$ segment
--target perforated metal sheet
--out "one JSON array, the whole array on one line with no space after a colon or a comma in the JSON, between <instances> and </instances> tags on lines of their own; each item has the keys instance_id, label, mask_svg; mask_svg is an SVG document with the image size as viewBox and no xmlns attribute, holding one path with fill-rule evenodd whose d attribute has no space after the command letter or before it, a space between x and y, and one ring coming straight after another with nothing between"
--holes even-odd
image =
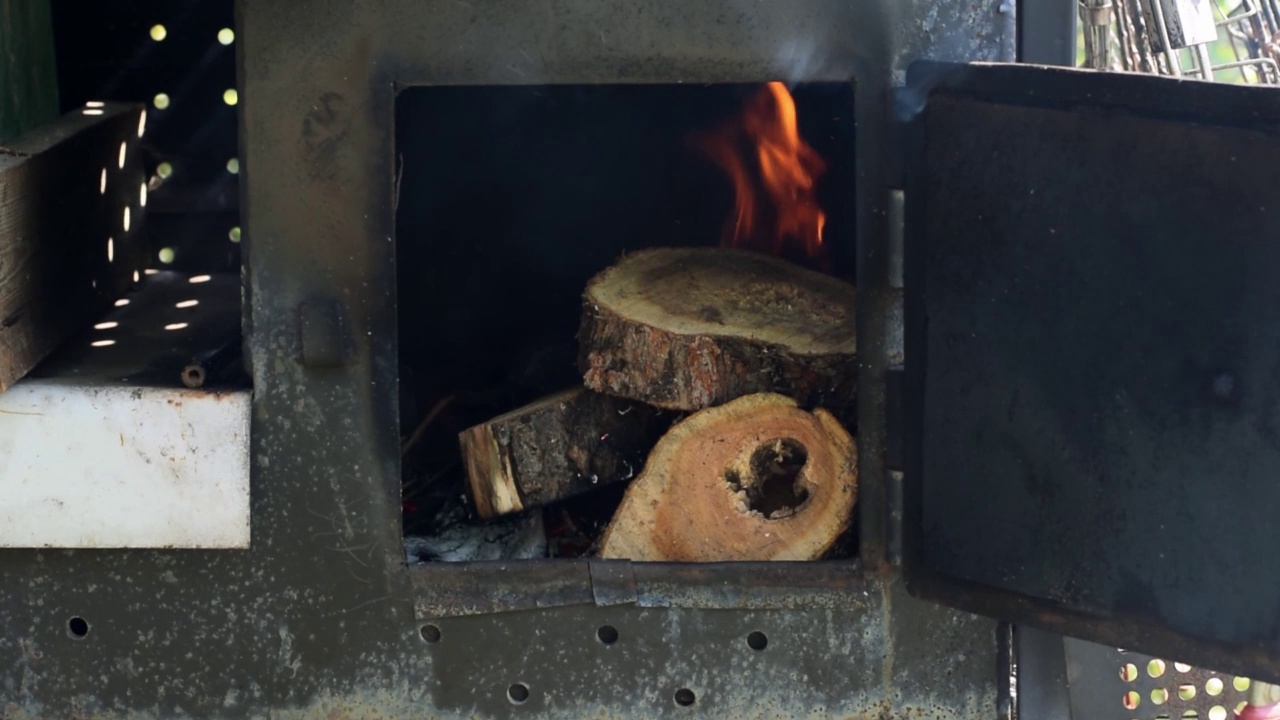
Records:
<instances>
[{"instance_id":1,"label":"perforated metal sheet","mask_svg":"<svg viewBox=\"0 0 1280 720\"><path fill-rule=\"evenodd\" d=\"M1246 703L1252 683L1251 679L1191 666L1183 663L1069 638L1066 642L1067 667L1073 717L1077 720L1225 720L1234 717L1234 711Z\"/></svg>"}]
</instances>

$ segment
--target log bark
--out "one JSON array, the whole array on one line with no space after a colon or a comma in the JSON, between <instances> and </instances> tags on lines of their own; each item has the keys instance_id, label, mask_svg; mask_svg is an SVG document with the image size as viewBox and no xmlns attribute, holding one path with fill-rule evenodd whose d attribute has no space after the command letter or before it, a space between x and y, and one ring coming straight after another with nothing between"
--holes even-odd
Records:
<instances>
[{"instance_id":1,"label":"log bark","mask_svg":"<svg viewBox=\"0 0 1280 720\"><path fill-rule=\"evenodd\" d=\"M492 518L545 505L603 486L632 479L640 471L648 453L673 420L671 415L633 401L603 395L583 388L574 388L541 400L464 431L459 437L471 497L479 517Z\"/></svg>"},{"instance_id":2,"label":"log bark","mask_svg":"<svg viewBox=\"0 0 1280 720\"><path fill-rule=\"evenodd\" d=\"M856 381L854 304L855 292L851 285L776 258L745 250L714 248L664 248L633 253L592 279L585 292L579 336L579 363L587 388L664 408L691 412L755 392L774 392L791 397L804 406L836 408L839 413L853 405Z\"/></svg>"},{"instance_id":3,"label":"log bark","mask_svg":"<svg viewBox=\"0 0 1280 720\"><path fill-rule=\"evenodd\" d=\"M810 560L822 558L849 525L857 494L856 448L853 439L830 413L820 409L810 413L798 408L794 400L775 394L754 394L694 414L676 425L657 443L641 475L634 481L601 541L601 557L642 561L708 562Z\"/></svg>"}]
</instances>

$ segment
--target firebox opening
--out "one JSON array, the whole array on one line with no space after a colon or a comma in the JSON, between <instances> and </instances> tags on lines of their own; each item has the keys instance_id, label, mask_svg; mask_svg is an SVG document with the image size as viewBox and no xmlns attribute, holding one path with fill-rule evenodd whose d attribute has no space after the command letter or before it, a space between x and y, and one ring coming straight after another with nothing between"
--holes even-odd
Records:
<instances>
[{"instance_id":1,"label":"firebox opening","mask_svg":"<svg viewBox=\"0 0 1280 720\"><path fill-rule=\"evenodd\" d=\"M402 90L396 104L396 239L403 527L410 562L593 557L628 488L644 470L654 443L693 411L584 390L580 342L586 285L602 271L646 249L739 247L851 285L855 272L853 90L848 84L744 85L418 87ZM751 506L769 517L794 513L810 493L794 481L807 456L804 447L788 445L781 463L762 456ZM852 405L839 407L826 393L795 393L783 368L752 371L782 383L777 391L796 398L802 411L827 408L856 437ZM856 554L856 527L846 527L823 557L846 559ZM712 327L735 315L711 303L697 309L696 323ZM494 493L483 510L477 510L477 482ZM462 433L470 447L484 449L463 457ZM616 372L625 364L615 359L601 371Z\"/></svg>"}]
</instances>

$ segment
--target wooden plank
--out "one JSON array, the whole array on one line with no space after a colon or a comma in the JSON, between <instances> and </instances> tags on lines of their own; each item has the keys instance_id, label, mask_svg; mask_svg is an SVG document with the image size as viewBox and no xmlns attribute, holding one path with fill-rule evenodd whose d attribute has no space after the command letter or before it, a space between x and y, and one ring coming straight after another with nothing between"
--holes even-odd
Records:
<instances>
[{"instance_id":1,"label":"wooden plank","mask_svg":"<svg viewBox=\"0 0 1280 720\"><path fill-rule=\"evenodd\" d=\"M3 0L0 4L0 60L0 146L30 131L56 120L58 115L58 93L51 4L48 0Z\"/></svg>"},{"instance_id":2,"label":"wooden plank","mask_svg":"<svg viewBox=\"0 0 1280 720\"><path fill-rule=\"evenodd\" d=\"M141 191L144 175L139 144L141 106L109 105L76 112L11 143L0 157L0 393L7 389L76 330L104 312L135 280L147 257L142 229L143 212Z\"/></svg>"}]
</instances>

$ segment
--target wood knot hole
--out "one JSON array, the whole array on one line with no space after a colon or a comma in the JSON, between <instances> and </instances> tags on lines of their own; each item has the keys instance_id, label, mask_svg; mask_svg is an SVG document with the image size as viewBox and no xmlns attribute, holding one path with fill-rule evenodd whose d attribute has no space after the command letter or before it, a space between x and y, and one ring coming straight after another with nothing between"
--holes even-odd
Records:
<instances>
[{"instance_id":1,"label":"wood knot hole","mask_svg":"<svg viewBox=\"0 0 1280 720\"><path fill-rule=\"evenodd\" d=\"M745 493L748 511L758 512L766 518L775 520L788 517L798 512L809 496L809 492L800 481L800 474L808 460L806 448L796 440L789 438L776 438L767 441L758 446L752 454L749 464L750 477L744 479L735 469L727 469L724 477L734 491Z\"/></svg>"}]
</instances>

